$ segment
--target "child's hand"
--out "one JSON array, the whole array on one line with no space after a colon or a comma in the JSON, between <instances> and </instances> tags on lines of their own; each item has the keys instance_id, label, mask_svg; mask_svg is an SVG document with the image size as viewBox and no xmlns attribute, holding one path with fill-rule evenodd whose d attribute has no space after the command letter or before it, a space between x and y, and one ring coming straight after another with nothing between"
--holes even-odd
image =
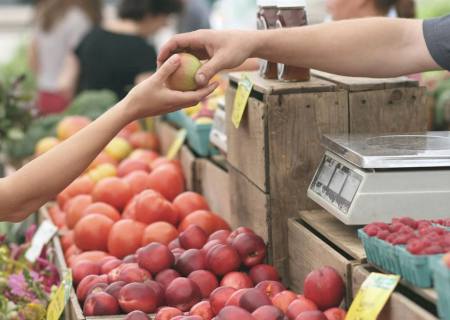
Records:
<instances>
[{"instance_id":1,"label":"child's hand","mask_svg":"<svg viewBox=\"0 0 450 320\"><path fill-rule=\"evenodd\" d=\"M126 101L125 105L133 119L137 119L172 112L182 108L189 107L195 105L211 93L217 88L218 83L214 83L206 87L196 91L186 92L175 91L168 88L165 83L169 76L176 71L180 64L180 59L178 55L173 55L164 63L156 73L133 88L124 100Z\"/></svg>"}]
</instances>

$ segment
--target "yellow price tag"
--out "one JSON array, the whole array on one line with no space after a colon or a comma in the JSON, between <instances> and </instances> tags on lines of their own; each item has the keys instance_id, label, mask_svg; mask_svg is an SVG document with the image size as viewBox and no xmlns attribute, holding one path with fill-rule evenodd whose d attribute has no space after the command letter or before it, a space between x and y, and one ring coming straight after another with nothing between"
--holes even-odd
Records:
<instances>
[{"instance_id":1,"label":"yellow price tag","mask_svg":"<svg viewBox=\"0 0 450 320\"><path fill-rule=\"evenodd\" d=\"M47 310L47 320L59 320L69 299L72 286L72 273L67 269L64 273L62 282L58 288L52 296L52 297Z\"/></svg>"},{"instance_id":2,"label":"yellow price tag","mask_svg":"<svg viewBox=\"0 0 450 320\"><path fill-rule=\"evenodd\" d=\"M178 152L182 146L187 136L187 130L185 129L180 129L178 132L176 137L169 149L167 154L166 157L170 160L174 159Z\"/></svg>"},{"instance_id":3,"label":"yellow price tag","mask_svg":"<svg viewBox=\"0 0 450 320\"><path fill-rule=\"evenodd\" d=\"M376 320L379 314L389 299L392 293L400 280L400 276L396 275L388 275L377 273L371 273L362 285L355 298L346 317L346 320Z\"/></svg>"},{"instance_id":4,"label":"yellow price tag","mask_svg":"<svg viewBox=\"0 0 450 320\"><path fill-rule=\"evenodd\" d=\"M239 82L234 102L232 116L232 122L236 129L240 127L239 126L246 108L248 100L250 96L253 86L252 81L244 74Z\"/></svg>"}]
</instances>

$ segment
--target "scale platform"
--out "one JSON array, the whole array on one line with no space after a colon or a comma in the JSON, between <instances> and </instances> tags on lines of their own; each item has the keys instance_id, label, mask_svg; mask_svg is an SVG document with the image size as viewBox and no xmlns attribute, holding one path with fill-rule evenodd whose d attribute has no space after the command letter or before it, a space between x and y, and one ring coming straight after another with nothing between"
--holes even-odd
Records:
<instances>
[{"instance_id":1,"label":"scale platform","mask_svg":"<svg viewBox=\"0 0 450 320\"><path fill-rule=\"evenodd\" d=\"M327 149L308 190L308 196L343 222L350 225L360 225L378 221L390 222L393 217L408 216L417 219L433 219L450 217L450 132L430 132L421 134L379 135L359 135L349 134L324 136L321 143Z\"/></svg>"}]
</instances>

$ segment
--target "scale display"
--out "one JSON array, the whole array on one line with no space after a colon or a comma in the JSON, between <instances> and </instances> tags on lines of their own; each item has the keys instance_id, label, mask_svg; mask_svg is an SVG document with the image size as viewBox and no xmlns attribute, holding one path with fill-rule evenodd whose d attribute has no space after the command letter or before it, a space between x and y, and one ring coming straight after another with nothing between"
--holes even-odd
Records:
<instances>
[{"instance_id":1,"label":"scale display","mask_svg":"<svg viewBox=\"0 0 450 320\"><path fill-rule=\"evenodd\" d=\"M315 178L311 186L312 191L316 193L319 196L326 200L335 207L344 213L347 214L350 208L354 198L362 181L362 176L351 170L331 157L326 155L323 159Z\"/></svg>"},{"instance_id":2,"label":"scale display","mask_svg":"<svg viewBox=\"0 0 450 320\"><path fill-rule=\"evenodd\" d=\"M450 132L430 132L423 134L376 135L356 135L348 134L329 136L324 136L322 143L326 150L325 154L308 189L308 197L347 225L364 225L375 221L390 222L393 217L408 216L414 219L437 219L450 217Z\"/></svg>"}]
</instances>

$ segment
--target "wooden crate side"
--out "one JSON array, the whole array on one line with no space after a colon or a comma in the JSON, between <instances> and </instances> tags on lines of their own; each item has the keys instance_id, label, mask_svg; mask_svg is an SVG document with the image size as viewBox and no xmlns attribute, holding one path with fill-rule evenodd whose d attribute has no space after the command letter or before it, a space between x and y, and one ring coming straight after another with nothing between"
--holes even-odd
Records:
<instances>
[{"instance_id":1,"label":"wooden crate side","mask_svg":"<svg viewBox=\"0 0 450 320\"><path fill-rule=\"evenodd\" d=\"M172 143L175 139L177 134L177 129L168 123L159 119L155 122L155 129L160 141L160 151L162 155L166 155Z\"/></svg>"},{"instance_id":2,"label":"wooden crate side","mask_svg":"<svg viewBox=\"0 0 450 320\"><path fill-rule=\"evenodd\" d=\"M231 166L229 168L229 176L230 182L229 187L230 193L231 215L230 223L233 228L240 226L250 227L267 242L268 241L270 247L270 238L269 231L271 227L271 220L267 195L254 184L246 177L237 170Z\"/></svg>"},{"instance_id":3,"label":"wooden crate side","mask_svg":"<svg viewBox=\"0 0 450 320\"><path fill-rule=\"evenodd\" d=\"M202 194L206 199L212 211L218 214L228 222L231 222L232 218L230 204L229 173L208 159L199 159L197 162L197 173L199 183L199 187L196 191Z\"/></svg>"},{"instance_id":4,"label":"wooden crate side","mask_svg":"<svg viewBox=\"0 0 450 320\"><path fill-rule=\"evenodd\" d=\"M318 237L295 219L291 218L288 222L288 238L289 260L289 283L291 288L299 292L303 292L303 284L305 277L313 270L325 266L333 266L345 280L348 274L351 261L346 258Z\"/></svg>"},{"instance_id":5,"label":"wooden crate side","mask_svg":"<svg viewBox=\"0 0 450 320\"><path fill-rule=\"evenodd\" d=\"M428 115L426 105L426 97L424 88L402 88L349 93L349 100L350 128L350 133L394 133L417 132L422 132L427 130Z\"/></svg>"},{"instance_id":6,"label":"wooden crate side","mask_svg":"<svg viewBox=\"0 0 450 320\"><path fill-rule=\"evenodd\" d=\"M268 100L268 124L269 164L271 211L273 222L271 231L275 255L273 259L283 265L287 257L287 218L297 215L300 210L319 208L316 204L307 197L307 189L323 156L324 150L320 143L321 135L329 133L343 133L348 132L348 109L347 96L345 92L312 93L299 95L271 96Z\"/></svg>"},{"instance_id":7,"label":"wooden crate side","mask_svg":"<svg viewBox=\"0 0 450 320\"><path fill-rule=\"evenodd\" d=\"M185 177L186 189L190 191L194 190L197 183L196 170L196 157L188 147L184 145L181 149L179 154L179 158L184 176Z\"/></svg>"},{"instance_id":8,"label":"wooden crate side","mask_svg":"<svg viewBox=\"0 0 450 320\"><path fill-rule=\"evenodd\" d=\"M434 320L439 319L426 310L422 308L407 297L398 292L394 292L377 319L384 320L395 320L399 319L418 320ZM369 274L369 272L364 265L358 265L353 268L352 273L352 287L353 297L355 297L360 287Z\"/></svg>"},{"instance_id":9,"label":"wooden crate side","mask_svg":"<svg viewBox=\"0 0 450 320\"><path fill-rule=\"evenodd\" d=\"M251 97L249 101L238 130L236 129L230 120L226 124L228 150L227 155L227 159L230 164L245 175L258 186L261 190L268 191L266 167L267 169L266 158L267 151L266 141L267 105L263 102ZM226 98L226 115L228 119L231 119L234 98L236 93L235 89L231 88L227 91Z\"/></svg>"}]
</instances>

